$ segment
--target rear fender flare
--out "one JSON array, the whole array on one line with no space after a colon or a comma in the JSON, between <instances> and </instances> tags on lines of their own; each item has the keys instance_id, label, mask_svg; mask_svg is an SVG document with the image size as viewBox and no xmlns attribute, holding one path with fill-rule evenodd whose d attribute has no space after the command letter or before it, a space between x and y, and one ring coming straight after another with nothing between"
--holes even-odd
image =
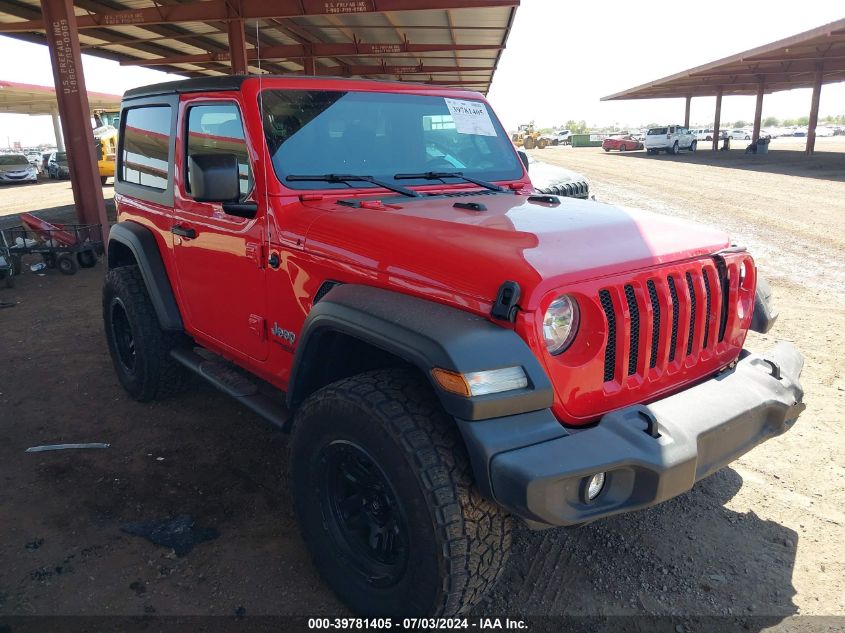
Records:
<instances>
[{"instance_id":1,"label":"rear fender flare","mask_svg":"<svg viewBox=\"0 0 845 633\"><path fill-rule=\"evenodd\" d=\"M166 331L183 331L183 324L177 303L161 255L155 236L151 230L138 223L128 221L115 224L111 229L109 235L108 264L110 269L126 265L121 255L128 250L140 271L158 318L161 328ZM113 248L116 243L126 248Z\"/></svg>"}]
</instances>

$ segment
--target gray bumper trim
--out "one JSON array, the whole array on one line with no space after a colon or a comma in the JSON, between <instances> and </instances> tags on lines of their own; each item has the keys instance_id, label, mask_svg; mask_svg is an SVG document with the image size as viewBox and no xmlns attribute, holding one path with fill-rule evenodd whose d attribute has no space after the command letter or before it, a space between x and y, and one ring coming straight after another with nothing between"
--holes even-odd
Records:
<instances>
[{"instance_id":1,"label":"gray bumper trim","mask_svg":"<svg viewBox=\"0 0 845 633\"><path fill-rule=\"evenodd\" d=\"M733 369L684 391L647 405L635 405L606 414L596 426L560 437L492 455L489 463L490 491L495 500L515 514L533 522L551 525L573 525L653 505L689 490L695 482L716 471L764 441L788 430L804 408L802 387L798 383L804 360L793 344L781 343L764 356L748 354ZM582 479L597 472L607 472L605 487L597 499L588 504L581 498ZM660 437L654 438L646 432L648 417L656 421Z\"/></svg>"}]
</instances>

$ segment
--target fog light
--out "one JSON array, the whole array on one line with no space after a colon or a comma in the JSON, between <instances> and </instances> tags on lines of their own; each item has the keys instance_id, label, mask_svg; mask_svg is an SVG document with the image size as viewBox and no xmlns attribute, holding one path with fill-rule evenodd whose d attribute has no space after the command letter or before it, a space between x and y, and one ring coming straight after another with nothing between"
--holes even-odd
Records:
<instances>
[{"instance_id":1,"label":"fog light","mask_svg":"<svg viewBox=\"0 0 845 633\"><path fill-rule=\"evenodd\" d=\"M602 492L606 479L606 475L603 471L592 476L585 480L584 493L585 501L590 502L594 500Z\"/></svg>"}]
</instances>

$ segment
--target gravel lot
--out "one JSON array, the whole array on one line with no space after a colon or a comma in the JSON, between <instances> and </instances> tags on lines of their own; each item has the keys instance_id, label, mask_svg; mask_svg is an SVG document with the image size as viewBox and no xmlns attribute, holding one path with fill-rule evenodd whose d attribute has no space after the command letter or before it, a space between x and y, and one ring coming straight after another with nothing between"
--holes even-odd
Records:
<instances>
[{"instance_id":1,"label":"gravel lot","mask_svg":"<svg viewBox=\"0 0 845 633\"><path fill-rule=\"evenodd\" d=\"M204 614L343 614L343 609L313 571L294 522L285 473L287 438L203 384L181 399L147 405L128 400L113 374L98 317L102 265L73 276L24 274L14 290L0 289L0 300L18 302L15 308L0 310L0 596L0 615L50 614L181 615ZM845 615L845 443L842 425L845 386L840 359L845 321L845 238L840 230L845 204L845 153L820 154L807 162L787 138L779 151L777 139L768 157L744 157L740 152L650 157L642 153L606 154L599 149L548 148L535 155L587 174L600 201L642 207L725 227L756 253L760 269L774 284L782 316L771 336L750 336L750 347L763 350L778 337L795 341L807 358L803 379L808 407L797 427L696 486L693 491L656 508L576 529L533 533L519 527L509 570L479 615L578 615L675 614L687 623L692 616L731 615L752 631L770 627L797 630L788 615ZM119 531L122 523L188 513L202 526L215 528L221 535L182 557ZM63 442L111 442L110 449L26 454L27 446ZM36 185L39 196L68 183ZM819 149L845 149L831 142L820 138ZM8 191L0 189L0 209L6 208Z\"/></svg>"}]
</instances>

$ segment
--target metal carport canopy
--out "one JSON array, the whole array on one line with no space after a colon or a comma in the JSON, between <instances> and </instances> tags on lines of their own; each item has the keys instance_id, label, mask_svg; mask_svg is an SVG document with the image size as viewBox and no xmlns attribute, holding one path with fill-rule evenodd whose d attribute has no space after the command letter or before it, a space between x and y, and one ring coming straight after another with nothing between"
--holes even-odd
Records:
<instances>
[{"instance_id":1,"label":"metal carport canopy","mask_svg":"<svg viewBox=\"0 0 845 633\"><path fill-rule=\"evenodd\" d=\"M33 115L49 115L57 113L57 96L53 87L5 81L0 80L0 112ZM122 95L117 95L94 92L88 92L89 105L92 109L119 110Z\"/></svg>"},{"instance_id":2,"label":"metal carport canopy","mask_svg":"<svg viewBox=\"0 0 845 633\"><path fill-rule=\"evenodd\" d=\"M487 93L510 30L520 0L202 0L72 0L82 53L114 59L125 65L139 65L186 76L200 76L259 71L258 56L262 71L282 74L301 73L317 75L352 76L457 85ZM0 34L45 43L41 0L0 0Z\"/></svg>"},{"instance_id":3,"label":"metal carport canopy","mask_svg":"<svg viewBox=\"0 0 845 633\"><path fill-rule=\"evenodd\" d=\"M810 120L812 130L808 130L808 151L812 153L818 110L818 96L822 84L845 81L845 18L814 29L731 56L604 97L601 101L636 99L683 97L687 99L687 118L689 111L689 99L695 96L717 96L717 122L722 95L754 95L758 96L755 122L755 140L759 131L759 118L763 94L789 89L810 87L814 89Z\"/></svg>"}]
</instances>

